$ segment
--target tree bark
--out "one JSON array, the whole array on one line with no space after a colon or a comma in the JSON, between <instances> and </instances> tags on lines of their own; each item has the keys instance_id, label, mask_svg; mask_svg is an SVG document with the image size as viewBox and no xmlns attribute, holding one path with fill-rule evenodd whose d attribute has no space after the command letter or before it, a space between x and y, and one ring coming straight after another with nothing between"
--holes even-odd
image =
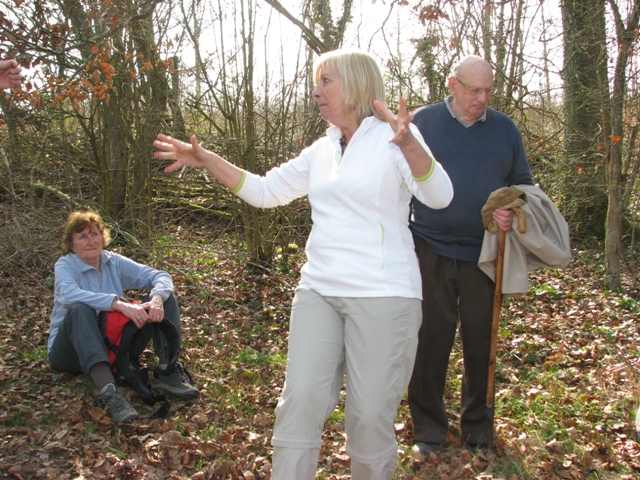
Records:
<instances>
[{"instance_id":1,"label":"tree bark","mask_svg":"<svg viewBox=\"0 0 640 480\"><path fill-rule=\"evenodd\" d=\"M607 285L608 289L618 289L620 285L620 265L623 218L624 179L622 173L624 130L624 112L627 90L627 83L626 72L630 54L638 39L638 29L640 25L640 2L636 0L625 24L620 14L617 3L613 0L609 0L614 19L618 49L617 58L614 73L613 88L609 103L610 112L606 115L610 121L610 148L608 149L607 178L609 204L607 214L605 246Z\"/></svg>"},{"instance_id":2,"label":"tree bark","mask_svg":"<svg viewBox=\"0 0 640 480\"><path fill-rule=\"evenodd\" d=\"M602 132L602 113L605 107L603 103L609 97L600 79L607 79L607 53L606 49L605 0L564 0L561 5L564 30L564 99L565 125L565 152L568 169L564 181L564 212L578 233L603 238L605 229L607 202L604 169L598 168L602 161L602 154L598 147L607 141L606 133Z\"/></svg>"}]
</instances>

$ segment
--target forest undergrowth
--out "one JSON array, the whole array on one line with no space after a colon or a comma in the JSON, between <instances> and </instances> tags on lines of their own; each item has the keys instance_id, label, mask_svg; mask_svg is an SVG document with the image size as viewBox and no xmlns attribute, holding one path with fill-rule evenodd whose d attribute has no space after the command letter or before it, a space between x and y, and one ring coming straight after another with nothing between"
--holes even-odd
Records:
<instances>
[{"instance_id":1,"label":"forest undergrowth","mask_svg":"<svg viewBox=\"0 0 640 480\"><path fill-rule=\"evenodd\" d=\"M130 425L114 425L97 402L96 392L87 378L53 371L46 361L48 319L52 304L52 282L0 271L0 477L22 479L269 479L271 469L270 442L276 402L282 389L286 359L288 316L299 269L304 259L303 248L285 250L272 270L247 270L242 241L231 234L217 237L204 228L175 227L166 232L149 251L119 249L122 253L172 272L181 306L184 345L181 356L203 394L193 402L174 402L168 419L152 419L155 408L145 405L130 389L125 392L141 416ZM462 364L458 345L452 357L446 399L452 425L445 450L423 462L411 457L412 425L406 402L401 405L395 427L400 451L396 479L640 479L640 449L633 420L640 401L640 325L640 295L631 272L625 272L621 292L605 292L602 249L597 247L574 248L572 263L564 270L540 270L530 274L530 293L519 299L505 300L502 307L496 382L496 440L492 450L473 454L463 449L457 436L459 393ZM342 400L327 422L319 466L318 479L349 479Z\"/></svg>"}]
</instances>

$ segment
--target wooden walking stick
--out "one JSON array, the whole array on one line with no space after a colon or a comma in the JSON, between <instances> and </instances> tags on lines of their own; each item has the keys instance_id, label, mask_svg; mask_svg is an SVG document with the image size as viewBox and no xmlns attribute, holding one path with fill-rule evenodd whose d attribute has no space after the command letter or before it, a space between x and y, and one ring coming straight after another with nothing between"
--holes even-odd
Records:
<instances>
[{"instance_id":1,"label":"wooden walking stick","mask_svg":"<svg viewBox=\"0 0 640 480\"><path fill-rule=\"evenodd\" d=\"M494 294L491 341L489 367L486 400L486 404L488 408L492 408L494 404L495 386L495 373L497 350L497 340L500 314L501 310L502 296L502 285L506 232L498 227L498 254L496 262L495 277L495 287Z\"/></svg>"},{"instance_id":2,"label":"wooden walking stick","mask_svg":"<svg viewBox=\"0 0 640 480\"><path fill-rule=\"evenodd\" d=\"M495 373L497 350L498 331L502 299L502 288L504 264L504 257L506 238L506 232L498 227L498 252L495 271L495 285L493 305L492 330L487 388L486 401L487 407L491 408L494 406L495 389ZM519 207L512 208L518 219L518 231L521 233L526 233L526 217Z\"/></svg>"}]
</instances>

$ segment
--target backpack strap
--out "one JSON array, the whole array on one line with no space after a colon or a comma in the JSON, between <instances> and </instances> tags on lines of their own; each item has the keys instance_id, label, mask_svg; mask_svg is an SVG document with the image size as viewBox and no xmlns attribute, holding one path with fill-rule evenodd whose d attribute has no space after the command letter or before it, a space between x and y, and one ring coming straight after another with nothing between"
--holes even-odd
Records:
<instances>
[{"instance_id":1,"label":"backpack strap","mask_svg":"<svg viewBox=\"0 0 640 480\"><path fill-rule=\"evenodd\" d=\"M133 388L139 395L146 404L152 405L157 401L152 394L147 371L142 369L137 358L132 355L131 351L136 339L148 325L143 326L142 329L138 329L132 321L125 325L115 362L111 365L116 379L120 382Z\"/></svg>"},{"instance_id":2,"label":"backpack strap","mask_svg":"<svg viewBox=\"0 0 640 480\"><path fill-rule=\"evenodd\" d=\"M171 405L164 395L152 395L148 369L142 369L138 358L131 353L138 337L151 328L151 335L155 337L161 332L166 339L166 344L168 363L168 368L172 371L176 366L180 348L179 336L176 328L166 317L162 322L146 324L140 329L127 317L119 312L112 311L106 312L102 311L99 315L98 319L104 342L108 350L110 366L118 384L128 386L134 389L146 404L152 405L158 402L164 402L152 418L163 418L168 415ZM160 345L159 341L155 343Z\"/></svg>"},{"instance_id":3,"label":"backpack strap","mask_svg":"<svg viewBox=\"0 0 640 480\"><path fill-rule=\"evenodd\" d=\"M157 345L161 345L160 338L157 338L160 332L166 340L166 357L168 360L168 371L171 372L175 367L180 351L180 342L178 332L176 328L168 319L164 318L162 322L149 324L153 327L154 331L153 333L155 337Z\"/></svg>"}]
</instances>

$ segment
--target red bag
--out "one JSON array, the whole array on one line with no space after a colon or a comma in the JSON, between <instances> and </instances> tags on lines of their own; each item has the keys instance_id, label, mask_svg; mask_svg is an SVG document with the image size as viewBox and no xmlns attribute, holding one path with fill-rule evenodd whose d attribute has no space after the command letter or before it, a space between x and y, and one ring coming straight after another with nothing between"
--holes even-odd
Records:
<instances>
[{"instance_id":1,"label":"red bag","mask_svg":"<svg viewBox=\"0 0 640 480\"><path fill-rule=\"evenodd\" d=\"M113 345L119 346L121 344L122 336L125 327L128 322L132 321L122 313L114 311L110 311L108 312L104 312L108 319L105 323L105 329L104 333L105 335ZM113 348L108 348L109 359L109 363L112 367L116 359L116 352Z\"/></svg>"}]
</instances>

